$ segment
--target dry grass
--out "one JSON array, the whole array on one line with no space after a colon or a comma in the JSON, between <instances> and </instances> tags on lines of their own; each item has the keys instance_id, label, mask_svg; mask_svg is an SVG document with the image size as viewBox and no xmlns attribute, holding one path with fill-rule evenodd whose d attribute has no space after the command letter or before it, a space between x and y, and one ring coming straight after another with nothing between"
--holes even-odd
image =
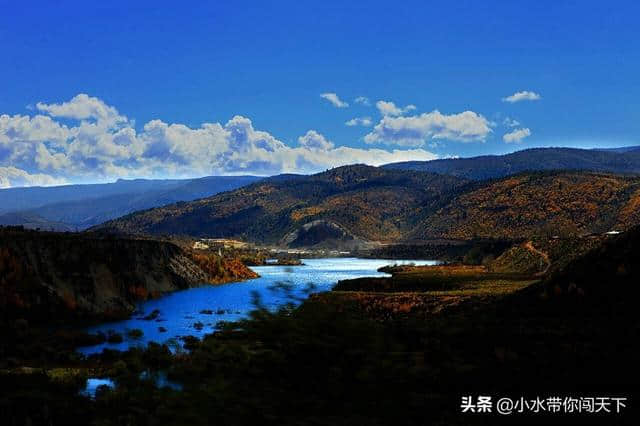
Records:
<instances>
[{"instance_id":1,"label":"dry grass","mask_svg":"<svg viewBox=\"0 0 640 426\"><path fill-rule=\"evenodd\" d=\"M392 272L393 276L389 278L367 278L342 281L335 287L333 292L316 297L316 301L349 305L359 312L363 313L368 317L383 321L401 318L427 319L435 314L469 301L475 304L484 304L513 293L539 281L538 279L530 275L490 272L482 266L448 265L444 266L402 266L386 268L386 272Z\"/></svg>"}]
</instances>

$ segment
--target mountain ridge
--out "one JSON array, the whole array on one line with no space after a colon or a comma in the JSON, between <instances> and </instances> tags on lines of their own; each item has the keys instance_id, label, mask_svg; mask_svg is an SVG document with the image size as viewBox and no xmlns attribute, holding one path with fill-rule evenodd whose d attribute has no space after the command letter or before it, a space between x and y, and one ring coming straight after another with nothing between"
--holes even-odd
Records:
<instances>
[{"instance_id":1,"label":"mountain ridge","mask_svg":"<svg viewBox=\"0 0 640 426\"><path fill-rule=\"evenodd\" d=\"M422 212L433 210L445 202L452 191L469 183L466 179L421 172L388 170L364 165L340 167L313 175L282 180L266 180L229 192L188 203L180 203L135 213L106 223L95 228L127 233L148 232L152 234L165 233L175 233L201 237L211 236L240 238L272 244L277 244L284 236L310 222L321 220L326 224L334 223L365 240L394 240L407 232L407 227L418 221Z\"/></svg>"},{"instance_id":2,"label":"mountain ridge","mask_svg":"<svg viewBox=\"0 0 640 426\"><path fill-rule=\"evenodd\" d=\"M263 181L226 193L188 203L179 203L135 213L106 223L95 228L103 231L123 233L182 234L197 237L237 238L260 244L300 247L322 246L323 239L331 240L333 246L354 248L359 242L392 243L432 240L453 240L496 239L517 240L540 235L585 235L625 229L640 222L640 177L581 171L559 171L525 172L512 176L484 181L473 181L434 173L359 166L345 166L312 176L275 182Z\"/></svg>"},{"instance_id":3,"label":"mountain ridge","mask_svg":"<svg viewBox=\"0 0 640 426\"><path fill-rule=\"evenodd\" d=\"M607 172L622 174L640 174L640 150L630 148L626 150L622 148L607 150L591 150L575 148L531 148L502 155L488 155L464 158L440 159L425 161L413 161L385 164L384 168L421 171L444 174L448 174L473 180L483 180L502 177L526 171L561 170L577 170Z\"/></svg>"},{"instance_id":4,"label":"mountain ridge","mask_svg":"<svg viewBox=\"0 0 640 426\"><path fill-rule=\"evenodd\" d=\"M174 180L152 180L142 179L128 180L118 179L115 183L48 187L13 188L0 190L0 225L22 225L27 227L63 231L82 230L105 221L139 210L160 206L180 201L189 201L233 189L263 179L255 176L210 176L196 179Z\"/></svg>"}]
</instances>

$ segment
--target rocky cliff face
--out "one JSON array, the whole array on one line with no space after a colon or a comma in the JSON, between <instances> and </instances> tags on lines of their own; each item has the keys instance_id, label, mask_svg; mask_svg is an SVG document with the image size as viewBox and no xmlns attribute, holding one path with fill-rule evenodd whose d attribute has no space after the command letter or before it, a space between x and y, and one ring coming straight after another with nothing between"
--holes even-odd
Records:
<instances>
[{"instance_id":1,"label":"rocky cliff face","mask_svg":"<svg viewBox=\"0 0 640 426\"><path fill-rule=\"evenodd\" d=\"M0 228L0 313L10 316L21 315L25 317L45 320L71 317L84 318L116 318L128 315L135 309L136 302L177 290L224 280L251 278L256 275L247 268L216 276L202 268L192 254L169 242L137 239L101 237L90 234L71 234L29 231L13 228ZM229 262L220 262L222 268Z\"/></svg>"}]
</instances>

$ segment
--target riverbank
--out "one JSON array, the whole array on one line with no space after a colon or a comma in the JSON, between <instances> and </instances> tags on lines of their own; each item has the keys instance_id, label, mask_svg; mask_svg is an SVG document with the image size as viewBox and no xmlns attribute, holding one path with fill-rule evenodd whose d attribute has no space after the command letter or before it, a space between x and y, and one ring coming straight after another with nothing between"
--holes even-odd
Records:
<instances>
[{"instance_id":1,"label":"riverbank","mask_svg":"<svg viewBox=\"0 0 640 426\"><path fill-rule=\"evenodd\" d=\"M109 350L64 362L78 374L54 374L62 365L41 361L36 372L19 365L4 370L0 398L13 408L8 419L35 424L208 424L214 421L225 424L350 424L391 425L435 424L458 425L497 423L495 414L466 415L460 411L461 395L507 396L518 398L603 395L627 398L629 410L615 416L584 414L553 419L563 424L633 424L638 385L637 343L638 318L636 313L638 258L638 233L615 240L563 268L562 273L539 276L491 270L487 267L402 265L385 270L394 275L343 281L339 288L313 296L300 305L284 304L276 311L258 299L250 316L221 324L216 331L205 329L201 339L186 336L183 349L153 342L144 348L131 346L124 352ZM301 296L290 290L304 287L305 272L314 262L306 259L307 266L266 267L258 271L262 277L244 284L191 289L172 294L158 301L184 295L188 305L202 299L202 290L252 290L252 286L263 288L265 296L281 277L272 274L300 274L298 284L280 286L283 296ZM85 384L81 379L92 375L113 380L115 388L98 387L94 401L80 396ZM527 249L509 254L515 265L538 273L520 260L530 259L537 265L539 259ZM344 270L334 264L310 278L331 277L336 282ZM163 387L147 378L158 372L179 385L179 389ZM520 415L506 418L522 425L541 420ZM351 259L351 268L368 260ZM44 351L42 357L54 357L52 351ZM548 254L547 247L533 247Z\"/></svg>"},{"instance_id":2,"label":"riverbank","mask_svg":"<svg viewBox=\"0 0 640 426\"><path fill-rule=\"evenodd\" d=\"M393 265L379 270L391 275L384 277L370 277L339 281L330 293L314 295L315 300L321 303L340 304L349 305L358 310L360 314L377 321L383 321L403 319L428 319L432 316L452 309L461 304L472 303L477 306L491 303L539 282L540 278L530 274L493 272L484 266L452 265L419 266L411 265Z\"/></svg>"},{"instance_id":3,"label":"riverbank","mask_svg":"<svg viewBox=\"0 0 640 426\"><path fill-rule=\"evenodd\" d=\"M78 380L54 378L53 372L15 371L4 382L13 386L1 396L12 403L16 413L28 416L35 423L48 420L55 424L82 424L73 418L79 416L85 424L207 424L212 421L235 425L260 423L269 424L276 418L278 424L356 424L395 425L432 424L463 425L495 423L495 414L466 415L460 412L460 395L478 395L522 397L613 395L628 398L629 410L613 417L584 414L559 418L562 424L623 424L634 424L632 402L636 396L637 348L631 343L638 323L633 301L621 294L603 304L598 294L578 296L577 291L556 297L544 296L548 284L540 282L496 297L478 294L460 300L459 289L430 295L441 300L456 300L443 309L398 311L397 315L380 316L377 312L362 310L359 302L342 296L381 294L386 297L413 297L422 293L330 292L315 296L298 307L286 306L275 312L258 306L248 319L227 324L200 340L189 339L189 352L171 353L169 346L155 344L122 352L105 351L80 362L90 373L99 373L115 381L115 388L98 388L95 400L74 396L84 388ZM165 373L169 380L180 384L180 390L160 386L143 375L146 370ZM540 418L509 417L518 424L536 423ZM615 305L616 316L606 313ZM391 312L390 306L381 306L382 311ZM609 350L615 341L617 351Z\"/></svg>"},{"instance_id":4,"label":"riverbank","mask_svg":"<svg viewBox=\"0 0 640 426\"><path fill-rule=\"evenodd\" d=\"M381 277L387 274L377 271L380 267L389 265L393 261L378 259L334 258L325 259L304 259L304 265L275 265L251 267L260 277L242 283L194 288L172 293L161 298L147 301L139 305L137 314L125 320L99 324L89 329L90 333L101 333L105 336L115 332L125 338L112 342L106 341L99 344L80 348L81 352L88 355L106 349L125 350L132 346L144 345L149 342L181 341L186 335L201 338L215 330L217 325L222 322L231 322L243 319L255 308L256 301L268 309L275 310L279 307L291 303L298 305L313 292L327 292L340 280L361 277ZM136 339L126 338L129 330L140 330L143 335ZM427 261L413 261L419 263L435 263Z\"/></svg>"},{"instance_id":5,"label":"riverbank","mask_svg":"<svg viewBox=\"0 0 640 426\"><path fill-rule=\"evenodd\" d=\"M0 227L0 272L2 279L0 290L0 306L6 318L23 318L33 322L41 321L90 320L125 318L134 311L138 302L159 297L176 290L194 287L209 283L218 283L253 278L258 276L236 259L223 258L212 253L197 253L187 250L167 241L106 236L89 233L61 233L26 230L20 227Z\"/></svg>"}]
</instances>

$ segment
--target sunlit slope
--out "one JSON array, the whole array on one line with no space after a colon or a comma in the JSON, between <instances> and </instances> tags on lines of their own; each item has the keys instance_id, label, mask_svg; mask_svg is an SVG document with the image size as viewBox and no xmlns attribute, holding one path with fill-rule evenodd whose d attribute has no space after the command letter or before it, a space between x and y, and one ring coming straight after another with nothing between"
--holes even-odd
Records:
<instances>
[{"instance_id":1,"label":"sunlit slope","mask_svg":"<svg viewBox=\"0 0 640 426\"><path fill-rule=\"evenodd\" d=\"M638 222L640 211L640 178L585 172L541 172L522 174L490 182L459 195L446 206L427 216L415 229L411 239L436 238L468 239L475 238L499 238L514 239L538 236L554 236L581 235L626 229Z\"/></svg>"},{"instance_id":2,"label":"sunlit slope","mask_svg":"<svg viewBox=\"0 0 640 426\"><path fill-rule=\"evenodd\" d=\"M467 184L467 180L422 172L413 172L390 170L360 165L337 168L317 175L268 179L252 185L204 199L186 203L180 203L136 213L106 223L99 228L129 233L176 234L216 237L236 237L258 242L277 243L307 223L324 224L328 228L333 225L348 237L380 241L395 241L409 234L422 218L445 204Z\"/></svg>"},{"instance_id":3,"label":"sunlit slope","mask_svg":"<svg viewBox=\"0 0 640 426\"><path fill-rule=\"evenodd\" d=\"M105 223L100 229L125 233L178 234L205 237L234 237L261 243L286 244L294 246L313 245L325 238L338 238L386 242L486 238L523 239L542 235L549 236L581 235L626 229L640 220L640 178L588 172L546 172L526 173L492 181L471 183L458 178L422 172L392 170L357 165L342 167L312 176L300 176L284 179L269 179L232 191L192 202L180 203L139 212Z\"/></svg>"}]
</instances>

